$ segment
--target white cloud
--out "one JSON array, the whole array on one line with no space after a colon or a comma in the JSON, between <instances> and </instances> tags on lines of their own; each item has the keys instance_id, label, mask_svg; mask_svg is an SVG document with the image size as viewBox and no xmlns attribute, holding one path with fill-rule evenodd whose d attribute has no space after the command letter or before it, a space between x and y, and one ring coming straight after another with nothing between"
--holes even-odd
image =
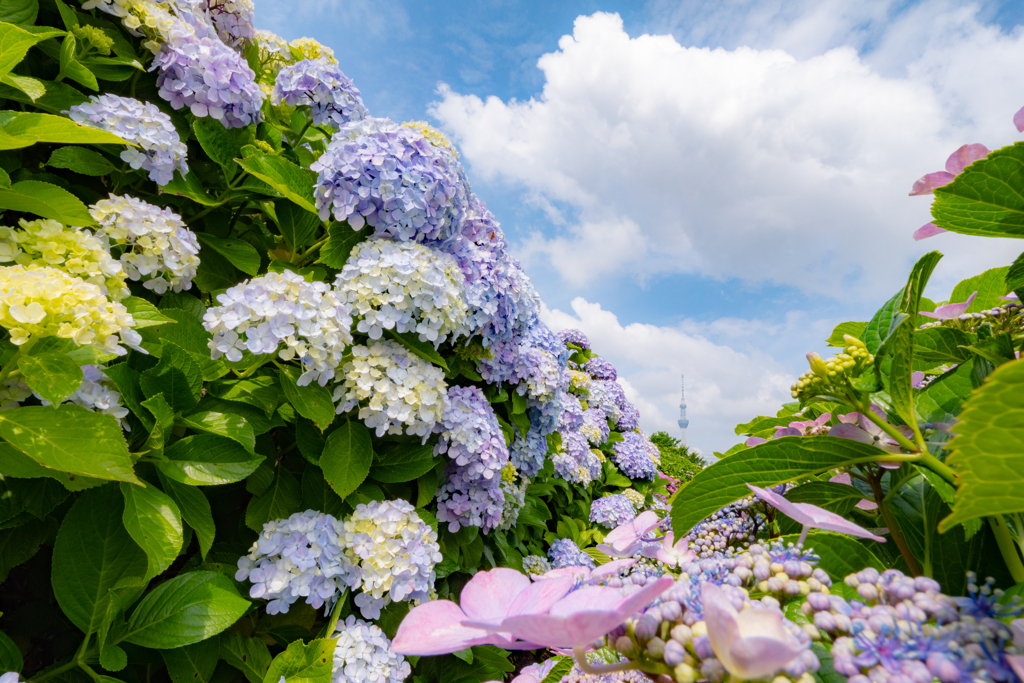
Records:
<instances>
[{"instance_id":1,"label":"white cloud","mask_svg":"<svg viewBox=\"0 0 1024 683\"><path fill-rule=\"evenodd\" d=\"M788 390L795 378L768 355L753 346L745 353L714 343L701 334L691 331L686 323L674 328L635 323L623 326L616 315L582 298L572 300L572 313L544 308L541 318L554 330L578 327L588 336L595 350L616 365L627 396L640 410L642 428L648 433L663 430L678 436L679 374L686 373L687 412L690 420L689 443L710 454L714 450L724 450L740 440L734 433L734 426L761 414L774 415L781 403L791 400Z\"/></svg>"},{"instance_id":2,"label":"white cloud","mask_svg":"<svg viewBox=\"0 0 1024 683\"><path fill-rule=\"evenodd\" d=\"M432 113L453 133L474 175L520 187L528 199L555 212L567 223L557 232L539 230L522 245L528 265L547 258L564 280L578 287L601 278L679 272L795 286L820 295L875 301L898 287L915 257L932 248L947 252L947 261L937 275L942 286L1006 260L1017 244L946 234L919 245L909 238L913 230L928 220L929 199L906 197L915 178L942 167L946 156L964 142L983 142L994 148L1017 138L1010 119L1023 102L1018 66L1024 59L1024 34L1007 35L977 22L972 11L932 2L900 16L887 33L867 36L878 44L872 58L889 66L877 68L852 47L836 47L821 54L797 58L782 49L714 49L682 47L672 35L628 37L618 16L600 13L576 19L573 35L561 38L558 50L538 60L546 81L541 96L522 101L461 95L443 85ZM857 20L886 18L889 4L875 2L843 14L835 3L795 23L779 19L778 44L799 44L802 35L825 29L824 46L853 39ZM892 65L906 58L905 43L918 48L899 75L891 75Z\"/></svg>"}]
</instances>

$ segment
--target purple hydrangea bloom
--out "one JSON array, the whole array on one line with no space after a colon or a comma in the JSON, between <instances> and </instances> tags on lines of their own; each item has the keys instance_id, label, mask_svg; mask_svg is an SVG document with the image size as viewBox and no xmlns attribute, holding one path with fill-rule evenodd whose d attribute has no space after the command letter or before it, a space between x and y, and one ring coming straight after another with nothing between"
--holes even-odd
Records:
<instances>
[{"instance_id":1,"label":"purple hydrangea bloom","mask_svg":"<svg viewBox=\"0 0 1024 683\"><path fill-rule=\"evenodd\" d=\"M559 429L566 430L578 430L583 424L584 414L580 400L574 395L563 391L560 398L561 410L558 423Z\"/></svg>"},{"instance_id":2,"label":"purple hydrangea bloom","mask_svg":"<svg viewBox=\"0 0 1024 683\"><path fill-rule=\"evenodd\" d=\"M580 330L571 328L560 331L558 335L561 341L566 344L572 344L582 349L587 350L591 348L590 342L586 335Z\"/></svg>"},{"instance_id":3,"label":"purple hydrangea bloom","mask_svg":"<svg viewBox=\"0 0 1024 683\"><path fill-rule=\"evenodd\" d=\"M617 424L621 414L621 407L627 400L621 386L614 380L595 380L591 382L589 390L588 406L601 408L608 419Z\"/></svg>"},{"instance_id":4,"label":"purple hydrangea bloom","mask_svg":"<svg viewBox=\"0 0 1024 683\"><path fill-rule=\"evenodd\" d=\"M243 127L261 121L261 109L265 95L255 81L255 74L241 56L210 32L197 29L194 34L184 31L177 32L162 46L149 70L158 70L157 84L160 95L176 109L187 106L196 117L212 116L228 128Z\"/></svg>"},{"instance_id":5,"label":"purple hydrangea bloom","mask_svg":"<svg viewBox=\"0 0 1024 683\"><path fill-rule=\"evenodd\" d=\"M523 477L530 478L536 475L543 466L545 457L548 447L547 437L537 425L531 423L531 428L525 436L517 431L511 447L510 462Z\"/></svg>"},{"instance_id":6,"label":"purple hydrangea bloom","mask_svg":"<svg viewBox=\"0 0 1024 683\"><path fill-rule=\"evenodd\" d=\"M623 440L612 444L613 454L612 459L623 473L631 479L653 479L657 471L656 466L648 451L646 441L643 435L637 432L628 432L623 435Z\"/></svg>"},{"instance_id":7,"label":"purple hydrangea bloom","mask_svg":"<svg viewBox=\"0 0 1024 683\"><path fill-rule=\"evenodd\" d=\"M569 482L587 485L601 474L601 462L591 449L588 440L581 432L574 430L559 431L562 441L562 448L552 459L554 464L555 474Z\"/></svg>"},{"instance_id":8,"label":"purple hydrangea bloom","mask_svg":"<svg viewBox=\"0 0 1024 683\"><path fill-rule=\"evenodd\" d=\"M579 430L588 440L593 446L598 446L607 441L610 435L610 428L603 411L599 408L588 408L583 414L582 424Z\"/></svg>"},{"instance_id":9,"label":"purple hydrangea bloom","mask_svg":"<svg viewBox=\"0 0 1024 683\"><path fill-rule=\"evenodd\" d=\"M593 501L591 505L590 521L599 524L608 529L612 529L620 525L631 521L637 516L634 506L626 496L621 494L611 494Z\"/></svg>"},{"instance_id":10,"label":"purple hydrangea bloom","mask_svg":"<svg viewBox=\"0 0 1024 683\"><path fill-rule=\"evenodd\" d=\"M601 380L617 380L617 371L611 363L599 357L595 356L590 359L584 364L583 369L591 375L594 379Z\"/></svg>"},{"instance_id":11,"label":"purple hydrangea bloom","mask_svg":"<svg viewBox=\"0 0 1024 683\"><path fill-rule=\"evenodd\" d=\"M395 124L389 120L367 117L341 126L323 155L310 168L319 173L315 191L316 205L322 220L332 215L338 221L347 221L355 231L367 224L374 227L377 235L399 240L419 242L445 240L455 233L466 212L466 191L458 170L450 161L450 155L444 154L416 131Z\"/></svg>"},{"instance_id":12,"label":"purple hydrangea bloom","mask_svg":"<svg viewBox=\"0 0 1024 683\"><path fill-rule=\"evenodd\" d=\"M486 397L478 388L452 386L448 391L441 421L434 429L442 434L435 450L435 455L447 454L452 460L447 469L449 481L440 488L437 495L439 521L448 522L450 532L457 532L461 526L476 526L488 531L500 524L505 500L504 493L500 487L502 470L509 461L509 455L497 418Z\"/></svg>"},{"instance_id":13,"label":"purple hydrangea bloom","mask_svg":"<svg viewBox=\"0 0 1024 683\"><path fill-rule=\"evenodd\" d=\"M579 566L593 568L596 566L592 558L588 555L580 550L576 543L570 539L557 539L552 544L548 552L548 556L551 562L552 568L556 569Z\"/></svg>"},{"instance_id":14,"label":"purple hydrangea bloom","mask_svg":"<svg viewBox=\"0 0 1024 683\"><path fill-rule=\"evenodd\" d=\"M210 17L217 31L218 35L225 44L237 49L243 46L247 42L252 42L255 37L254 18L254 7L251 0L205 0Z\"/></svg>"},{"instance_id":15,"label":"purple hydrangea bloom","mask_svg":"<svg viewBox=\"0 0 1024 683\"><path fill-rule=\"evenodd\" d=\"M620 414L616 424L617 428L621 431L633 431L639 427L639 423L640 415L639 411L634 404L623 398L623 401L619 404Z\"/></svg>"},{"instance_id":16,"label":"purple hydrangea bloom","mask_svg":"<svg viewBox=\"0 0 1024 683\"><path fill-rule=\"evenodd\" d=\"M278 73L271 100L276 105L284 102L291 106L311 106L312 122L317 126L326 122L337 130L343 124L366 117L368 113L358 90L353 83L337 66L323 59L317 60L306 59L285 67Z\"/></svg>"}]
</instances>

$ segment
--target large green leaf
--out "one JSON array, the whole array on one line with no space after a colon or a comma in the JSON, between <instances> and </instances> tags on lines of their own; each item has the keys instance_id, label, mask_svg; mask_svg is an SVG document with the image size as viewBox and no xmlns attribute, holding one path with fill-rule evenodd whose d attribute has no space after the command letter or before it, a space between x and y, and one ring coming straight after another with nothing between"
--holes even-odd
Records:
<instances>
[{"instance_id":1,"label":"large green leaf","mask_svg":"<svg viewBox=\"0 0 1024 683\"><path fill-rule=\"evenodd\" d=\"M957 436L948 444L952 452L947 462L956 469L958 477L958 491L952 514L943 520L939 527L942 532L971 518L1024 511L1024 496L1019 495L1024 488L1024 363L1017 361L1003 365L990 375L987 381L966 403L956 428Z\"/></svg>"},{"instance_id":2,"label":"large green leaf","mask_svg":"<svg viewBox=\"0 0 1024 683\"><path fill-rule=\"evenodd\" d=\"M228 632L221 635L220 642L220 655L228 664L242 672L250 683L262 683L271 664L272 658L265 643L255 638L250 638L238 632Z\"/></svg>"},{"instance_id":3,"label":"large green leaf","mask_svg":"<svg viewBox=\"0 0 1024 683\"><path fill-rule=\"evenodd\" d=\"M138 297L130 296L121 301L133 318L135 322L134 328L137 329L168 324L172 324L177 321L173 318L169 317L152 304L144 299ZM161 332L167 331L165 327Z\"/></svg>"},{"instance_id":4,"label":"large green leaf","mask_svg":"<svg viewBox=\"0 0 1024 683\"><path fill-rule=\"evenodd\" d=\"M420 341L417 334L412 332L400 333L391 328L384 331L392 338L397 341L414 354L435 365L439 366L448 371L448 366L442 356L438 353L433 344L429 342Z\"/></svg>"},{"instance_id":5,"label":"large green leaf","mask_svg":"<svg viewBox=\"0 0 1024 683\"><path fill-rule=\"evenodd\" d=\"M999 267L990 269L978 275L962 281L955 286L950 298L950 303L958 303L965 302L973 293L977 292L977 296L965 312L970 313L980 312L1000 305L1004 303L999 297L1009 291L1005 280L1010 267Z\"/></svg>"},{"instance_id":6,"label":"large green leaf","mask_svg":"<svg viewBox=\"0 0 1024 683\"><path fill-rule=\"evenodd\" d=\"M140 404L147 399L140 388L140 373L130 367L127 362L121 362L107 367L103 372L114 384L121 396L123 402L142 423L147 432L154 427L154 420L150 412Z\"/></svg>"},{"instance_id":7,"label":"large green leaf","mask_svg":"<svg viewBox=\"0 0 1024 683\"><path fill-rule=\"evenodd\" d=\"M429 444L421 445L408 445L402 444L381 453L371 468L369 476L379 482L386 483L400 483L414 480L432 469L436 463L433 453L433 446Z\"/></svg>"},{"instance_id":8,"label":"large green leaf","mask_svg":"<svg viewBox=\"0 0 1024 683\"><path fill-rule=\"evenodd\" d=\"M54 596L66 616L85 633L97 632L110 603L110 590L123 580L134 579L141 582L147 570L147 557L126 531L122 522L124 503L121 493L116 486L104 486L86 492L75 502L63 520L53 551L52 581Z\"/></svg>"},{"instance_id":9,"label":"large green leaf","mask_svg":"<svg viewBox=\"0 0 1024 683\"><path fill-rule=\"evenodd\" d=\"M263 679L264 683L278 683L282 678L288 683L329 683L332 677L333 655L337 639L316 639L305 645L301 640L291 643L286 650L273 659Z\"/></svg>"},{"instance_id":10,"label":"large green leaf","mask_svg":"<svg viewBox=\"0 0 1024 683\"><path fill-rule=\"evenodd\" d=\"M178 418L177 424L197 431L224 436L237 442L250 452L255 452L255 435L252 427L242 416L215 412L199 412Z\"/></svg>"},{"instance_id":11,"label":"large green leaf","mask_svg":"<svg viewBox=\"0 0 1024 683\"><path fill-rule=\"evenodd\" d=\"M292 514L301 510L301 491L300 484L293 475L284 468L279 466L269 487L258 496L252 499L247 507L245 519L247 526L255 531L260 531L266 523L272 520L286 518Z\"/></svg>"},{"instance_id":12,"label":"large green leaf","mask_svg":"<svg viewBox=\"0 0 1024 683\"><path fill-rule=\"evenodd\" d=\"M13 183L10 189L0 189L0 209L33 214L69 225L84 227L95 225L95 221L89 213L84 203L74 195L61 187L32 179Z\"/></svg>"},{"instance_id":13,"label":"large green leaf","mask_svg":"<svg viewBox=\"0 0 1024 683\"><path fill-rule=\"evenodd\" d=\"M0 667L5 671L21 672L24 664L23 658L19 649L7 634L0 632Z\"/></svg>"},{"instance_id":14,"label":"large green leaf","mask_svg":"<svg viewBox=\"0 0 1024 683\"><path fill-rule=\"evenodd\" d=\"M296 383L299 376L298 368L284 367L279 371L280 385L285 396L295 409L298 414L311 420L322 432L329 427L335 416L335 408L330 390L315 383L300 386Z\"/></svg>"},{"instance_id":15,"label":"large green leaf","mask_svg":"<svg viewBox=\"0 0 1024 683\"><path fill-rule=\"evenodd\" d=\"M235 159L237 163L254 176L267 183L285 197L307 211L317 213L313 191L316 179L312 173L301 168L283 157L266 155L257 155L242 159Z\"/></svg>"},{"instance_id":16,"label":"large green leaf","mask_svg":"<svg viewBox=\"0 0 1024 683\"><path fill-rule=\"evenodd\" d=\"M216 636L181 648L160 650L168 672L173 683L210 683L219 660L220 654L220 642Z\"/></svg>"},{"instance_id":17,"label":"large green leaf","mask_svg":"<svg viewBox=\"0 0 1024 683\"><path fill-rule=\"evenodd\" d=\"M201 231L198 236L202 245L216 251L229 261L232 265L248 275L255 276L259 272L260 262L260 255L253 246L244 240L232 238L228 239L215 236Z\"/></svg>"},{"instance_id":18,"label":"large green leaf","mask_svg":"<svg viewBox=\"0 0 1024 683\"><path fill-rule=\"evenodd\" d=\"M859 339L863 333L868 324L867 322L856 322L851 321L838 324L826 342L829 346L840 347L845 347L848 345L844 338L845 335L849 335Z\"/></svg>"},{"instance_id":19,"label":"large green leaf","mask_svg":"<svg viewBox=\"0 0 1024 683\"><path fill-rule=\"evenodd\" d=\"M0 149L12 149L40 143L89 144L107 144L130 145L133 144L112 133L92 127L78 124L66 117L40 113L17 112L3 124L4 137L0 137Z\"/></svg>"},{"instance_id":20,"label":"large green leaf","mask_svg":"<svg viewBox=\"0 0 1024 683\"><path fill-rule=\"evenodd\" d=\"M233 166L235 158L241 156L242 145L251 144L253 140L253 132L252 127L237 128L227 129L221 122L211 117L198 117L193 120L192 127L195 133L196 138L206 153L213 161L222 166Z\"/></svg>"},{"instance_id":21,"label":"large green leaf","mask_svg":"<svg viewBox=\"0 0 1024 683\"><path fill-rule=\"evenodd\" d=\"M115 417L90 411L77 405L62 405L54 407L31 406L0 412L0 436L43 466L72 474L111 480L138 483L120 425Z\"/></svg>"},{"instance_id":22,"label":"large green leaf","mask_svg":"<svg viewBox=\"0 0 1024 683\"><path fill-rule=\"evenodd\" d=\"M66 354L60 353L43 353L18 359L18 367L30 388L44 399L55 405L60 404L78 389L84 378L84 374L79 365Z\"/></svg>"},{"instance_id":23,"label":"large green leaf","mask_svg":"<svg viewBox=\"0 0 1024 683\"><path fill-rule=\"evenodd\" d=\"M197 533L201 554L204 558L209 552L215 537L216 529L209 501L199 488L181 483L170 478L158 470L158 475L164 491L177 505L185 522Z\"/></svg>"},{"instance_id":24,"label":"large green leaf","mask_svg":"<svg viewBox=\"0 0 1024 683\"><path fill-rule=\"evenodd\" d=\"M30 105L43 110L51 114L60 114L71 107L88 101L88 97L72 86L65 83L42 80L38 82L45 88L45 94L34 99L19 88L8 85L0 84L0 97ZM0 146L9 145L13 139L7 139L0 134Z\"/></svg>"},{"instance_id":25,"label":"large green leaf","mask_svg":"<svg viewBox=\"0 0 1024 683\"><path fill-rule=\"evenodd\" d=\"M334 268L340 269L344 267L354 247L368 239L373 233L374 229L368 226L358 231L352 229L347 222L333 222L330 227L327 243L321 248L318 262Z\"/></svg>"},{"instance_id":26,"label":"large green leaf","mask_svg":"<svg viewBox=\"0 0 1024 683\"><path fill-rule=\"evenodd\" d=\"M326 481L343 500L360 486L368 475L373 459L373 452L370 432L361 421L347 421L330 434L327 439L320 460L320 465Z\"/></svg>"},{"instance_id":27,"label":"large green leaf","mask_svg":"<svg viewBox=\"0 0 1024 683\"><path fill-rule=\"evenodd\" d=\"M245 448L233 440L213 434L200 434L183 438L170 446L166 451L166 461L159 463L158 467L163 474L176 481L194 486L201 485L217 485L240 481L254 472L265 457L247 452Z\"/></svg>"},{"instance_id":28,"label":"large green leaf","mask_svg":"<svg viewBox=\"0 0 1024 683\"><path fill-rule=\"evenodd\" d=\"M282 236L293 252L304 248L312 244L317 231L321 224L318 216L289 201L279 201L274 204L275 212ZM321 258L326 248L326 245L321 250Z\"/></svg>"},{"instance_id":29,"label":"large green leaf","mask_svg":"<svg viewBox=\"0 0 1024 683\"><path fill-rule=\"evenodd\" d=\"M967 360L930 383L919 393L917 404L917 409L923 420L930 422L947 422L959 414L962 404L970 395L973 388L972 376L974 360Z\"/></svg>"},{"instance_id":30,"label":"large green leaf","mask_svg":"<svg viewBox=\"0 0 1024 683\"><path fill-rule=\"evenodd\" d=\"M958 364L970 358L970 351L959 347L969 345L970 341L965 333L955 328L941 326L914 331L914 361L915 369L925 370L943 364Z\"/></svg>"},{"instance_id":31,"label":"large green leaf","mask_svg":"<svg viewBox=\"0 0 1024 683\"><path fill-rule=\"evenodd\" d=\"M202 182L194 172L190 171L183 177L179 171L174 174L173 179L161 188L161 192L185 197L201 205L211 207L219 205L218 200L208 194Z\"/></svg>"},{"instance_id":32,"label":"large green leaf","mask_svg":"<svg viewBox=\"0 0 1024 683\"><path fill-rule=\"evenodd\" d=\"M345 503L337 495L327 484L319 467L306 467L302 475L301 488L301 508L316 510L340 518L344 515L346 507Z\"/></svg>"},{"instance_id":33,"label":"large green leaf","mask_svg":"<svg viewBox=\"0 0 1024 683\"><path fill-rule=\"evenodd\" d=\"M0 5L0 21L12 24L34 24L38 13L38 0L8 0Z\"/></svg>"},{"instance_id":34,"label":"large green leaf","mask_svg":"<svg viewBox=\"0 0 1024 683\"><path fill-rule=\"evenodd\" d=\"M914 394L911 380L913 368L914 335L921 296L935 267L943 255L934 251L926 254L917 261L910 274L898 312L908 316L907 322L895 325L891 349L892 362L889 373L889 392L892 406L904 423L916 427L917 421L914 403Z\"/></svg>"},{"instance_id":35,"label":"large green leaf","mask_svg":"<svg viewBox=\"0 0 1024 683\"><path fill-rule=\"evenodd\" d=\"M147 580L161 573L170 566L181 550L183 539L183 530L180 511L174 500L154 486L139 487L121 483L121 489L125 502L123 516L123 522L129 534L148 556Z\"/></svg>"},{"instance_id":36,"label":"large green leaf","mask_svg":"<svg viewBox=\"0 0 1024 683\"><path fill-rule=\"evenodd\" d=\"M33 521L13 528L0 530L0 582L5 581L10 570L32 558L37 552L42 544L53 537L53 530L57 523L51 518L40 521Z\"/></svg>"},{"instance_id":37,"label":"large green leaf","mask_svg":"<svg viewBox=\"0 0 1024 683\"><path fill-rule=\"evenodd\" d=\"M51 167L69 170L80 174L92 176L105 176L118 170L108 158L96 151L82 147L66 146L54 150L46 164Z\"/></svg>"},{"instance_id":38,"label":"large green leaf","mask_svg":"<svg viewBox=\"0 0 1024 683\"><path fill-rule=\"evenodd\" d=\"M46 34L35 34L8 23L0 23L0 76L6 75L20 62L24 59L29 49L34 45L50 36Z\"/></svg>"},{"instance_id":39,"label":"large green leaf","mask_svg":"<svg viewBox=\"0 0 1024 683\"><path fill-rule=\"evenodd\" d=\"M206 571L197 571L180 575L166 581L147 593L129 618L126 631L120 639L140 646L164 650L178 648L205 640L223 631L236 622L249 607L249 601L240 596L232 580L223 574Z\"/></svg>"},{"instance_id":40,"label":"large green leaf","mask_svg":"<svg viewBox=\"0 0 1024 683\"><path fill-rule=\"evenodd\" d=\"M835 437L819 436L815 437L786 437L775 439L729 456L700 471L675 497L671 516L673 530L679 538L709 515L722 507L751 494L747 483L762 487L771 486L790 481L801 476L811 475L847 464L884 461L889 453L870 445Z\"/></svg>"},{"instance_id":41,"label":"large green leaf","mask_svg":"<svg viewBox=\"0 0 1024 683\"><path fill-rule=\"evenodd\" d=\"M1007 271L1005 278L1005 289L1008 292L1014 290L1023 301L1024 297L1020 294L1024 291L1024 253L1021 253Z\"/></svg>"},{"instance_id":42,"label":"large green leaf","mask_svg":"<svg viewBox=\"0 0 1024 683\"><path fill-rule=\"evenodd\" d=\"M44 467L24 453L5 442L0 442L0 475L29 479L40 478L47 478L52 479L60 483L69 491L79 491L105 484L106 480L71 474L65 472Z\"/></svg>"},{"instance_id":43,"label":"large green leaf","mask_svg":"<svg viewBox=\"0 0 1024 683\"><path fill-rule=\"evenodd\" d=\"M795 503L809 503L837 513L843 516L848 515L859 502L867 496L855 487L850 485L825 481L813 481L798 486L786 492L786 498Z\"/></svg>"},{"instance_id":44,"label":"large green leaf","mask_svg":"<svg viewBox=\"0 0 1024 683\"><path fill-rule=\"evenodd\" d=\"M964 234L994 237L1024 237L1024 143L1019 142L994 151L969 166L949 184L935 189L935 199L932 205L932 215L936 226Z\"/></svg>"},{"instance_id":45,"label":"large green leaf","mask_svg":"<svg viewBox=\"0 0 1024 683\"><path fill-rule=\"evenodd\" d=\"M850 536L826 531L812 530L808 535L804 546L819 555L821 559L818 565L828 573L834 582L842 582L844 577L868 567L874 568L880 571L887 567L864 545ZM795 542L800 538L798 534L783 537L784 542Z\"/></svg>"},{"instance_id":46,"label":"large green leaf","mask_svg":"<svg viewBox=\"0 0 1024 683\"><path fill-rule=\"evenodd\" d=\"M171 341L163 339L160 362L154 367L142 373L140 377L140 387L147 398L162 393L169 404L178 412L191 410L198 404L203 381L202 372L198 364L187 351Z\"/></svg>"},{"instance_id":47,"label":"large green leaf","mask_svg":"<svg viewBox=\"0 0 1024 683\"><path fill-rule=\"evenodd\" d=\"M882 343L888 335L892 324L893 317L904 295L905 290L901 289L882 306L875 314L864 329L860 338L865 344L868 350L873 354L877 352Z\"/></svg>"}]
</instances>

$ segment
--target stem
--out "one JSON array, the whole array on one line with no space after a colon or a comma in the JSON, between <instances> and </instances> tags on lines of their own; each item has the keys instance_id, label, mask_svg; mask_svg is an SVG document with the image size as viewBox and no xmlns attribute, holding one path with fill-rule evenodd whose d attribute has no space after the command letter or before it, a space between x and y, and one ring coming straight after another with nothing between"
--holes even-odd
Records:
<instances>
[{"instance_id":1,"label":"stem","mask_svg":"<svg viewBox=\"0 0 1024 683\"><path fill-rule=\"evenodd\" d=\"M805 524L803 526L801 534L797 542L796 546L799 548L803 547L807 537L809 531L811 527Z\"/></svg>"},{"instance_id":2,"label":"stem","mask_svg":"<svg viewBox=\"0 0 1024 683\"><path fill-rule=\"evenodd\" d=\"M858 406L862 414L878 426L891 437L903 448L913 453L918 453L923 449L909 440L892 425L885 421L871 410L869 405L867 410L863 410L862 406Z\"/></svg>"},{"instance_id":3,"label":"stem","mask_svg":"<svg viewBox=\"0 0 1024 683\"><path fill-rule=\"evenodd\" d=\"M327 626L326 634L325 638L331 638L336 629L342 608L347 596L347 589L342 592L337 601Z\"/></svg>"},{"instance_id":4,"label":"stem","mask_svg":"<svg viewBox=\"0 0 1024 683\"><path fill-rule=\"evenodd\" d=\"M888 503L904 485L912 479L913 479L921 475L915 470L897 482L894 486L890 486L889 492L884 497L883 502Z\"/></svg>"},{"instance_id":5,"label":"stem","mask_svg":"<svg viewBox=\"0 0 1024 683\"><path fill-rule=\"evenodd\" d=\"M574 659L578 668L585 673L597 675L640 668L636 663L628 661L610 665L599 666L590 664L587 659L584 647L580 646L573 649L573 653Z\"/></svg>"},{"instance_id":6,"label":"stem","mask_svg":"<svg viewBox=\"0 0 1024 683\"><path fill-rule=\"evenodd\" d=\"M18 347L17 351L0 370L0 383L9 378L17 369L18 361L22 358L28 356L29 352L36 342L37 338L31 338Z\"/></svg>"},{"instance_id":7,"label":"stem","mask_svg":"<svg viewBox=\"0 0 1024 683\"><path fill-rule=\"evenodd\" d=\"M313 245L307 250L300 255L297 261L293 261L296 266L303 266L307 261L309 256L326 244L329 240L329 234Z\"/></svg>"},{"instance_id":8,"label":"stem","mask_svg":"<svg viewBox=\"0 0 1024 683\"><path fill-rule=\"evenodd\" d=\"M1002 515L996 515L988 518L989 522L1006 565L1015 583L1024 582L1024 565L1011 536L1005 520Z\"/></svg>"},{"instance_id":9,"label":"stem","mask_svg":"<svg viewBox=\"0 0 1024 683\"><path fill-rule=\"evenodd\" d=\"M306 123L299 133L297 138L293 145L294 146L300 144L306 132L312 124L312 119L308 119Z\"/></svg>"},{"instance_id":10,"label":"stem","mask_svg":"<svg viewBox=\"0 0 1024 683\"><path fill-rule=\"evenodd\" d=\"M954 470L940 461L925 449L921 454L920 463L940 475L950 483L954 485L956 478L956 474Z\"/></svg>"},{"instance_id":11,"label":"stem","mask_svg":"<svg viewBox=\"0 0 1024 683\"><path fill-rule=\"evenodd\" d=\"M234 227L237 221L240 216L250 203L249 201L246 201L241 204L232 217L229 224L228 233L230 234Z\"/></svg>"},{"instance_id":12,"label":"stem","mask_svg":"<svg viewBox=\"0 0 1024 683\"><path fill-rule=\"evenodd\" d=\"M879 476L871 478L871 485L879 511L890 533L910 571L915 576L922 575L921 567L909 547L897 521L886 503L885 497L882 492Z\"/></svg>"}]
</instances>

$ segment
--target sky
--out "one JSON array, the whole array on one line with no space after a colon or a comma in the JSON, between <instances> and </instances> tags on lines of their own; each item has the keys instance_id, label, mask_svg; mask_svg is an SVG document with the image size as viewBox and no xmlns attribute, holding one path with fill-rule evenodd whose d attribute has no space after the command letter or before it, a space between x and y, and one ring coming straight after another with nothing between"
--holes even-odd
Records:
<instances>
[{"instance_id":1,"label":"sky","mask_svg":"<svg viewBox=\"0 0 1024 683\"><path fill-rule=\"evenodd\" d=\"M732 428L758 415L771 415L789 398L789 386L806 368L806 352L830 353L824 342L839 321L865 320L902 285L914 260L933 248L945 253L926 294L945 301L957 281L1012 261L1021 249L1010 242L948 234L915 243L911 233L929 220L930 198L906 196L916 178L943 168L947 156L964 143L982 143L993 149L1022 140L1011 119L1024 102L1024 3L869 0L662 0L622 2L509 0L420 3L392 0L255 0L257 24L288 39L311 36L331 48L374 116L428 121L449 135L459 148L474 191L492 210L543 299L545 320L552 328L579 327L616 367L627 395L640 408L642 429L678 435L680 375L685 373L689 444L707 453L725 450L740 440Z\"/></svg>"}]
</instances>

